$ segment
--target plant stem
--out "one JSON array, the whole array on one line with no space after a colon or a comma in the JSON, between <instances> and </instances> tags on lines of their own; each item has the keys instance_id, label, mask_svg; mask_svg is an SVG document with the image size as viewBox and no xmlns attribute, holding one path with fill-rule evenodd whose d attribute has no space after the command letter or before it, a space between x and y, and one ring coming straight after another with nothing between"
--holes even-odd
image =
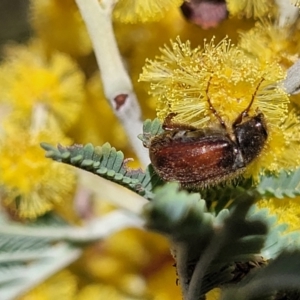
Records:
<instances>
[{"instance_id":1,"label":"plant stem","mask_svg":"<svg viewBox=\"0 0 300 300\"><path fill-rule=\"evenodd\" d=\"M76 0L77 5L86 24L90 37L92 41L102 80L105 95L116 115L125 129L132 146L136 153L141 163L145 166L149 163L149 157L147 151L139 141L137 137L142 131L141 111L135 93L134 93L131 80L123 64L114 35L111 14L116 0Z\"/></svg>"},{"instance_id":2,"label":"plant stem","mask_svg":"<svg viewBox=\"0 0 300 300\"><path fill-rule=\"evenodd\" d=\"M176 261L176 268L180 286L182 291L183 296L183 300L187 298L188 289L189 285L188 264L188 258L187 247L185 244L179 243L174 243L173 247Z\"/></svg>"},{"instance_id":3,"label":"plant stem","mask_svg":"<svg viewBox=\"0 0 300 300\"><path fill-rule=\"evenodd\" d=\"M33 136L37 135L40 131L46 128L46 124L48 116L48 111L45 106L44 104L40 103L34 106L32 110L31 123L30 131L32 136Z\"/></svg>"}]
</instances>

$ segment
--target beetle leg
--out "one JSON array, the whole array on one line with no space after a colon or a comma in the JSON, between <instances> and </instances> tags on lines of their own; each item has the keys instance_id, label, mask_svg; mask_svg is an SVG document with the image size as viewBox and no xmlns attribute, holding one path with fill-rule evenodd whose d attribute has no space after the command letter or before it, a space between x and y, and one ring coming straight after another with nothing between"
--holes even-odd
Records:
<instances>
[{"instance_id":1,"label":"beetle leg","mask_svg":"<svg viewBox=\"0 0 300 300\"><path fill-rule=\"evenodd\" d=\"M169 113L165 119L162 125L162 128L167 131L178 130L188 130L192 131L197 130L197 128L193 126L188 124L178 123L172 121L173 117L174 117L178 114L173 112L171 113Z\"/></svg>"}]
</instances>

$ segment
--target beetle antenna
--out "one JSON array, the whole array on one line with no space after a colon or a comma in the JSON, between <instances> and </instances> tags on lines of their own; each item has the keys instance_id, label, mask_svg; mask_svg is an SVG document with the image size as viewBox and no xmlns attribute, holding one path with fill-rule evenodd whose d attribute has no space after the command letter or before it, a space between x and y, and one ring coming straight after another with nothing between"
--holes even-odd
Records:
<instances>
[{"instance_id":1,"label":"beetle antenna","mask_svg":"<svg viewBox=\"0 0 300 300\"><path fill-rule=\"evenodd\" d=\"M212 104L211 100L209 96L209 89L212 77L212 75L209 79L207 86L206 91L207 100L209 105L209 108L218 120L223 128L226 130L227 130L226 124Z\"/></svg>"},{"instance_id":2,"label":"beetle antenna","mask_svg":"<svg viewBox=\"0 0 300 300\"><path fill-rule=\"evenodd\" d=\"M256 87L256 88L253 94L250 102L246 109L240 113L240 115L238 116L233 124L233 127L241 123L244 117L248 116L248 113L252 105L257 94L258 90L262 83L265 79L263 76L260 81Z\"/></svg>"}]
</instances>

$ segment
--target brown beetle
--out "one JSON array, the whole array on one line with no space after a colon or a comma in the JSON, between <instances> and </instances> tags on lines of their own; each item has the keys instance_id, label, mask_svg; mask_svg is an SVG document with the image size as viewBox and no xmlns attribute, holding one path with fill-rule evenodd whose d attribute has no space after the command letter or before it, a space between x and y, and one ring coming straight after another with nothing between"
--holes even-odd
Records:
<instances>
[{"instance_id":1,"label":"brown beetle","mask_svg":"<svg viewBox=\"0 0 300 300\"><path fill-rule=\"evenodd\" d=\"M260 112L250 118L248 114L260 85L264 79L262 78L255 91L247 108L241 112L233 123L231 129L227 128L224 122L212 104L208 94L210 83L210 79L206 91L207 99L210 109L218 120L220 124L220 128L210 128L198 129L192 126L183 124L173 123L172 119L176 114L172 113L168 115L164 122L163 127L165 132L155 137L150 140L149 149L150 159L155 170L160 177L166 181L178 181L183 187L192 188L203 188L217 184L224 181L228 181L236 177L244 172L247 165L255 159L260 153L264 146L268 136L267 128L264 119L264 115Z\"/></svg>"}]
</instances>

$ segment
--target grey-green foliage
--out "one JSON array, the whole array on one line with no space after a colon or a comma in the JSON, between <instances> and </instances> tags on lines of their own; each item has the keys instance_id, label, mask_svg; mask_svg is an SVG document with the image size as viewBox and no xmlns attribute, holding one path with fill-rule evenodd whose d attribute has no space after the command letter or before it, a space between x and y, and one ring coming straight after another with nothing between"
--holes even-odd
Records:
<instances>
[{"instance_id":1,"label":"grey-green foliage","mask_svg":"<svg viewBox=\"0 0 300 300\"><path fill-rule=\"evenodd\" d=\"M114 211L106 215L99 218L95 218L81 226L72 226L68 224L54 214L46 215L34 222L25 224L12 221L0 210L0 300L11 300L21 295L78 259L82 252L83 247L88 243L97 241L116 231L124 228L124 226L137 226L139 221L135 216L119 211Z\"/></svg>"},{"instance_id":2,"label":"grey-green foliage","mask_svg":"<svg viewBox=\"0 0 300 300\"><path fill-rule=\"evenodd\" d=\"M237 265L243 264L256 265L259 270L266 262L260 263L262 254L266 258L275 259L290 244L291 259L300 258L300 254L293 255L300 242L291 245L292 240L300 240L300 233L285 234L286 224L277 224L275 216L270 216L267 210L260 210L252 206L255 198L259 196L254 190L250 191L241 190L236 196L235 206L231 210L223 209L217 214L208 211L205 201L196 193L192 194L180 190L178 185L171 183L157 189L154 198L145 207L144 214L148 228L162 233L170 239L176 263L180 284L183 290L184 299L191 300L200 299L212 288L225 286L229 288L237 283L232 281L238 272ZM267 285L271 285L268 272L263 272L258 278ZM291 287L288 282L277 288L273 287L272 295L275 296L279 290L284 290ZM242 282L254 280L249 270L242 274L245 278ZM299 273L295 272L291 275L300 280L300 269ZM247 289L250 300L251 289ZM279 266L276 272L280 275ZM241 297L231 299L245 299Z\"/></svg>"},{"instance_id":3,"label":"grey-green foliage","mask_svg":"<svg viewBox=\"0 0 300 300\"><path fill-rule=\"evenodd\" d=\"M250 278L239 283L224 290L221 300L247 300L268 299L293 299L295 300L300 299L300 288L299 284L300 280L300 249L292 251L284 251L264 268L257 269L249 276ZM288 290L294 296L290 298ZM279 291L283 291L282 293L278 293Z\"/></svg>"},{"instance_id":4,"label":"grey-green foliage","mask_svg":"<svg viewBox=\"0 0 300 300\"><path fill-rule=\"evenodd\" d=\"M143 134L140 134L138 137L143 143L145 146L149 146L151 139L151 138L156 136L163 132L162 126L159 120L157 118L153 120L153 121L149 119L145 120L143 124Z\"/></svg>"},{"instance_id":5,"label":"grey-green foliage","mask_svg":"<svg viewBox=\"0 0 300 300\"><path fill-rule=\"evenodd\" d=\"M271 259L279 255L283 251L289 250L293 251L298 248L300 248L300 233L297 231L287 232L288 224L284 223L280 223L276 215L272 215L268 209L258 209L255 204L249 212L249 220L263 220L270 229L260 253L265 259Z\"/></svg>"},{"instance_id":6,"label":"grey-green foliage","mask_svg":"<svg viewBox=\"0 0 300 300\"><path fill-rule=\"evenodd\" d=\"M300 168L293 171L287 171L283 170L277 174L270 173L265 175L261 176L260 181L257 187L258 192L262 195L266 197L274 197L280 199L286 197L293 198L300 195Z\"/></svg>"},{"instance_id":7,"label":"grey-green foliage","mask_svg":"<svg viewBox=\"0 0 300 300\"><path fill-rule=\"evenodd\" d=\"M108 143L106 143L102 146L98 146L94 147L92 144L67 146L67 147L59 145L55 147L46 143L41 143L41 147L47 151L46 156L56 161L66 163L95 174L124 186L134 191L148 199L151 199L153 195L152 191L154 187L162 183L160 179L153 170L151 165L147 167L145 171L138 169L130 169L126 164L128 160L124 159L124 154L120 151L118 151Z\"/></svg>"},{"instance_id":8,"label":"grey-green foliage","mask_svg":"<svg viewBox=\"0 0 300 300\"><path fill-rule=\"evenodd\" d=\"M213 207L213 211L217 213L225 208L229 208L233 205L235 205L236 201L242 193L244 193L248 190L253 188L253 184L251 179L245 179L239 178L236 183L229 183L222 185L218 185L201 191L203 198L206 199L207 204L209 207Z\"/></svg>"},{"instance_id":9,"label":"grey-green foliage","mask_svg":"<svg viewBox=\"0 0 300 300\"><path fill-rule=\"evenodd\" d=\"M223 284L231 279L232 266L237 262L247 262L255 259L255 255L259 253L262 248L267 235L267 227L262 220L250 220L246 218L247 213L254 200L254 196L247 193L240 195L238 204L234 210L230 212L226 209L221 211L215 216L207 210L205 201L200 199L199 194L188 194L187 192L178 190L178 185L174 184L169 184L157 190L152 201L146 205L145 210L146 226L151 229L158 231L168 236L173 245L177 263L179 276L182 286L186 285L186 299L197 299L214 287ZM185 274L181 279L181 274ZM193 272L189 271L192 267ZM180 261L183 258L185 262Z\"/></svg>"},{"instance_id":10,"label":"grey-green foliage","mask_svg":"<svg viewBox=\"0 0 300 300\"><path fill-rule=\"evenodd\" d=\"M81 253L81 248L75 247L70 243L58 237L56 231L61 232L70 228L67 224L55 217L51 217L51 220L46 216L35 223L27 225L11 221L6 217L4 213L0 212L0 281L1 289L0 296L1 300L13 299L43 281L56 272L77 259ZM47 219L45 224L43 220Z\"/></svg>"}]
</instances>

